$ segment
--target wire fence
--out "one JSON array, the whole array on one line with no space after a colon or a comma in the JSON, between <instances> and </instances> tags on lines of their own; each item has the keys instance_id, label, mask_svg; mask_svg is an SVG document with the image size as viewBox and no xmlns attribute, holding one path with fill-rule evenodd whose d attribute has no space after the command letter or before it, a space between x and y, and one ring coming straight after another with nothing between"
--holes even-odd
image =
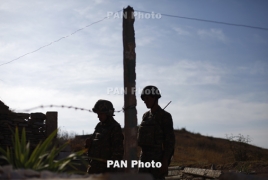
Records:
<instances>
[{"instance_id":1,"label":"wire fence","mask_svg":"<svg viewBox=\"0 0 268 180\"><path fill-rule=\"evenodd\" d=\"M84 108L74 106L62 105L54 105L50 104L52 105L42 105L34 107L28 109L18 110L20 112L28 112L32 111L36 109L49 108L63 108L77 110L85 111L90 112L94 112L90 109ZM135 107L137 106L129 106L125 108L124 107L120 110L115 110L114 112L118 113L126 111L128 109L130 109Z\"/></svg>"},{"instance_id":2,"label":"wire fence","mask_svg":"<svg viewBox=\"0 0 268 180\"><path fill-rule=\"evenodd\" d=\"M56 105L50 104L52 105L42 105L34 107L28 109L20 110L20 112L29 112L36 109L45 108L62 108L71 109L84 111L93 112L91 109L83 108L74 106L60 105ZM124 112L129 109L135 108L137 106L135 105L131 105L127 107L122 107L122 109L120 110L115 110L114 112L118 113L123 112ZM171 101L162 109L164 109L173 101Z\"/></svg>"},{"instance_id":3,"label":"wire fence","mask_svg":"<svg viewBox=\"0 0 268 180\"><path fill-rule=\"evenodd\" d=\"M93 25L101 22L117 13L118 13L124 10L119 10L117 11L112 13L99 20L92 23L82 28L76 30L70 34L62 37L43 46L38 48L35 50L27 53L9 61L1 64L0 63L0 67L4 65L8 64L21 58L28 55L36 52L42 49L60 41L69 37L84 29L89 27ZM255 29L268 31L268 28L242 24L225 22L218 21L212 20L203 19L199 18L187 17L183 16L173 15L162 13L158 13L162 15L160 16L165 16L167 17L185 19L189 20L200 21L210 23L214 23L226 25L231 26L235 26L239 27ZM141 10L135 10L135 12L147 13L151 13L150 12Z\"/></svg>"}]
</instances>

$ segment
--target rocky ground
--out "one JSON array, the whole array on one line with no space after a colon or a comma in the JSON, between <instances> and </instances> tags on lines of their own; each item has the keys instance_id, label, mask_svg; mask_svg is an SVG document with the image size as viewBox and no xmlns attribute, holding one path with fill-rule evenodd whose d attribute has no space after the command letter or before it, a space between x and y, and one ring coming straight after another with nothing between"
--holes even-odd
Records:
<instances>
[{"instance_id":1,"label":"rocky ground","mask_svg":"<svg viewBox=\"0 0 268 180\"><path fill-rule=\"evenodd\" d=\"M13 169L12 166L8 165L9 166L0 166L0 179L6 179L4 180L11 179L25 179L34 178L49 179L57 177L60 178L84 178L90 176L88 175L84 175L84 176L72 174L62 173L55 173L48 171L42 171L40 172L28 169Z\"/></svg>"},{"instance_id":2,"label":"rocky ground","mask_svg":"<svg viewBox=\"0 0 268 180\"><path fill-rule=\"evenodd\" d=\"M80 175L64 173L55 173L48 171L44 171L38 172L33 170L27 169L13 169L12 166L0 166L0 180L38 180L53 179L64 180L66 179L79 180L83 179L88 180L135 180L139 179L142 180L153 180L153 178L148 174L128 174L124 173L118 174L110 174L90 175Z\"/></svg>"}]
</instances>

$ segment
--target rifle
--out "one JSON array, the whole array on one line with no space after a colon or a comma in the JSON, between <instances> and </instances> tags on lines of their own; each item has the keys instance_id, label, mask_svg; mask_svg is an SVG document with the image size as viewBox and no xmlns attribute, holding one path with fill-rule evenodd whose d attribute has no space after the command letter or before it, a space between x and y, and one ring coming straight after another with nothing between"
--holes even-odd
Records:
<instances>
[{"instance_id":1,"label":"rifle","mask_svg":"<svg viewBox=\"0 0 268 180\"><path fill-rule=\"evenodd\" d=\"M172 101L171 101L162 109L164 110Z\"/></svg>"},{"instance_id":2,"label":"rifle","mask_svg":"<svg viewBox=\"0 0 268 180\"><path fill-rule=\"evenodd\" d=\"M168 167L170 165L172 158L174 154L174 148L171 156L168 160ZM171 101L162 109L164 109L173 101Z\"/></svg>"}]
</instances>

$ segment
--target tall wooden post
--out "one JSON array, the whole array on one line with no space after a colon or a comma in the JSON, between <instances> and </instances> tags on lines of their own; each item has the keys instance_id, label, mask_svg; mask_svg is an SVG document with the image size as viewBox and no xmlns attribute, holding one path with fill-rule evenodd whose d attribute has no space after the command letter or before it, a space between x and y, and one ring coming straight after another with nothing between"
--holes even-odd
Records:
<instances>
[{"instance_id":1,"label":"tall wooden post","mask_svg":"<svg viewBox=\"0 0 268 180\"><path fill-rule=\"evenodd\" d=\"M136 98L136 75L135 71L136 63L135 43L134 20L134 9L129 6L125 9L123 9L123 53L124 59L123 57L124 75L124 87L125 91L124 100L125 113L124 111L125 119L125 125L124 129L125 137L124 145L125 149L125 159L128 163L128 168L125 170L130 173L136 173L138 168L131 168L131 160L137 160L137 116L136 103L137 105Z\"/></svg>"}]
</instances>

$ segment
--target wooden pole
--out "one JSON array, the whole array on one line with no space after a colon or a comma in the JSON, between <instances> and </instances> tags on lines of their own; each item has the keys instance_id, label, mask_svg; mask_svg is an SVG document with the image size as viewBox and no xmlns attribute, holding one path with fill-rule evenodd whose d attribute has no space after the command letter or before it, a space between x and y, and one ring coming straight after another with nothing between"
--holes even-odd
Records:
<instances>
[{"instance_id":1,"label":"wooden pole","mask_svg":"<svg viewBox=\"0 0 268 180\"><path fill-rule=\"evenodd\" d=\"M126 172L131 173L137 173L137 168L131 168L131 160L137 160L137 125L136 94L135 95L136 87L136 75L135 71L136 63L135 43L134 20L134 9L129 6L125 9L123 9L123 53L124 59L123 57L124 75L124 87L125 91L124 98L124 103L125 113L124 111L125 119L125 125L124 129L125 139L124 143L125 151L125 159L128 163L128 168L127 166Z\"/></svg>"}]
</instances>

